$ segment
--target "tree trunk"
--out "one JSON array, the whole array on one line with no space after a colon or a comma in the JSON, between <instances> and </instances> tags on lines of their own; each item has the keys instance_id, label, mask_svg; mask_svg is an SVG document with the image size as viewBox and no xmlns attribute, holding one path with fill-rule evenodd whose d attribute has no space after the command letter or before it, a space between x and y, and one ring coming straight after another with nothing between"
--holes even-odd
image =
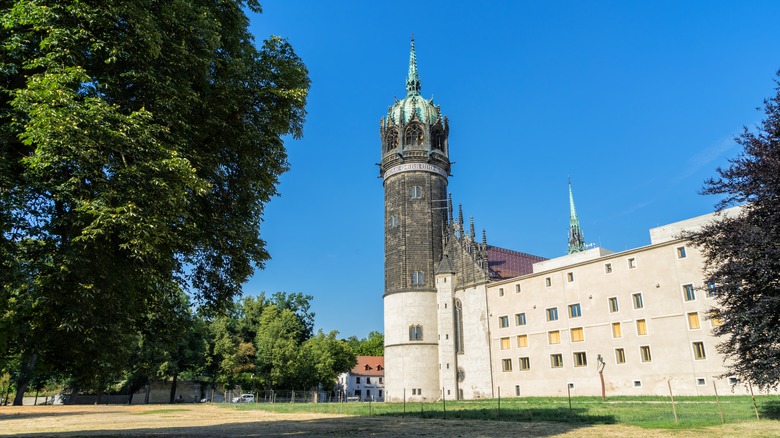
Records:
<instances>
[{"instance_id":1,"label":"tree trunk","mask_svg":"<svg viewBox=\"0 0 780 438\"><path fill-rule=\"evenodd\" d=\"M30 381L37 361L37 353L26 354L23 357L21 368L17 380L16 388L17 388L13 404L15 406L22 406L25 392Z\"/></svg>"},{"instance_id":2,"label":"tree trunk","mask_svg":"<svg viewBox=\"0 0 780 438\"><path fill-rule=\"evenodd\" d=\"M174 373L173 377L171 389L170 394L170 402L171 404L175 403L175 397L177 386L177 381L178 375Z\"/></svg>"}]
</instances>

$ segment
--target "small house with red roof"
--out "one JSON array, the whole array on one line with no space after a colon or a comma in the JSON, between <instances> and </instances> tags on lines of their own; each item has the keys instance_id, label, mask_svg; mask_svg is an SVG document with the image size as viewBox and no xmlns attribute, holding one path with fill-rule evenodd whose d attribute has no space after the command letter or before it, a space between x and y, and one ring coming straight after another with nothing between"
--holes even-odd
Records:
<instances>
[{"instance_id":1,"label":"small house with red roof","mask_svg":"<svg viewBox=\"0 0 780 438\"><path fill-rule=\"evenodd\" d=\"M340 399L350 401L384 401L384 356L357 356L357 363L348 373L344 373L339 376L337 386L335 389Z\"/></svg>"}]
</instances>

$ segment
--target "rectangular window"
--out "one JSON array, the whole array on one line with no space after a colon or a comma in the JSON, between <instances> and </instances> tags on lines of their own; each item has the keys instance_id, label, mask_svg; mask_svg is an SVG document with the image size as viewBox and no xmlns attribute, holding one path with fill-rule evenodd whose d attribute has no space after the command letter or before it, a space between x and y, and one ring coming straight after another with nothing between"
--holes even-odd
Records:
<instances>
[{"instance_id":1,"label":"rectangular window","mask_svg":"<svg viewBox=\"0 0 780 438\"><path fill-rule=\"evenodd\" d=\"M622 330L621 323L619 322L614 322L616 323L612 323L612 334L613 338L621 338L622 336Z\"/></svg>"},{"instance_id":2,"label":"rectangular window","mask_svg":"<svg viewBox=\"0 0 780 438\"><path fill-rule=\"evenodd\" d=\"M573 272L569 272L568 274L567 272L567 278L568 282L573 282L574 280L574 276Z\"/></svg>"},{"instance_id":3,"label":"rectangular window","mask_svg":"<svg viewBox=\"0 0 780 438\"><path fill-rule=\"evenodd\" d=\"M527 321L526 320L526 314L524 313L517 313L519 314L515 314L515 319L517 327L518 326L526 325Z\"/></svg>"},{"instance_id":4,"label":"rectangular window","mask_svg":"<svg viewBox=\"0 0 780 438\"><path fill-rule=\"evenodd\" d=\"M582 313L581 311L581 307L579 303L571 305L568 306L569 310L569 317L572 318L581 317Z\"/></svg>"},{"instance_id":5,"label":"rectangular window","mask_svg":"<svg viewBox=\"0 0 780 438\"><path fill-rule=\"evenodd\" d=\"M689 329L699 329L700 327L700 320L697 312L691 312L687 314Z\"/></svg>"},{"instance_id":6,"label":"rectangular window","mask_svg":"<svg viewBox=\"0 0 780 438\"><path fill-rule=\"evenodd\" d=\"M519 369L523 371L531 370L530 369L530 361L529 357L520 357L519 360Z\"/></svg>"},{"instance_id":7,"label":"rectangular window","mask_svg":"<svg viewBox=\"0 0 780 438\"><path fill-rule=\"evenodd\" d=\"M634 309L640 309L644 307L642 293L636 293L632 295L633 305Z\"/></svg>"},{"instance_id":8,"label":"rectangular window","mask_svg":"<svg viewBox=\"0 0 780 438\"><path fill-rule=\"evenodd\" d=\"M416 395L416 388L412 388L412 395Z\"/></svg>"},{"instance_id":9,"label":"rectangular window","mask_svg":"<svg viewBox=\"0 0 780 438\"><path fill-rule=\"evenodd\" d=\"M366 377L366 384L370 384L371 383L371 379L370 377Z\"/></svg>"},{"instance_id":10,"label":"rectangular window","mask_svg":"<svg viewBox=\"0 0 780 438\"><path fill-rule=\"evenodd\" d=\"M706 359L706 355L703 342L693 342L693 344L694 358L697 360L701 360Z\"/></svg>"},{"instance_id":11,"label":"rectangular window","mask_svg":"<svg viewBox=\"0 0 780 438\"><path fill-rule=\"evenodd\" d=\"M703 378L697 378L697 386L705 386L706 384L706 380Z\"/></svg>"},{"instance_id":12,"label":"rectangular window","mask_svg":"<svg viewBox=\"0 0 780 438\"><path fill-rule=\"evenodd\" d=\"M361 382L361 377L356 377L356 384L360 384Z\"/></svg>"},{"instance_id":13,"label":"rectangular window","mask_svg":"<svg viewBox=\"0 0 780 438\"><path fill-rule=\"evenodd\" d=\"M640 348L641 360L643 362L649 362L652 360L651 356L650 347L648 346L641 346Z\"/></svg>"},{"instance_id":14,"label":"rectangular window","mask_svg":"<svg viewBox=\"0 0 780 438\"><path fill-rule=\"evenodd\" d=\"M411 199L419 199L423 196L421 196L422 190L421 192L421 187L417 186L415 186L410 189L410 195Z\"/></svg>"},{"instance_id":15,"label":"rectangular window","mask_svg":"<svg viewBox=\"0 0 780 438\"><path fill-rule=\"evenodd\" d=\"M499 322L499 328L504 328L509 327L509 321L508 316L501 316L498 318Z\"/></svg>"},{"instance_id":16,"label":"rectangular window","mask_svg":"<svg viewBox=\"0 0 780 438\"><path fill-rule=\"evenodd\" d=\"M626 362L624 349L622 348L617 348L615 349L615 353L616 363L619 364L623 364Z\"/></svg>"},{"instance_id":17,"label":"rectangular window","mask_svg":"<svg viewBox=\"0 0 780 438\"><path fill-rule=\"evenodd\" d=\"M647 333L647 328L645 319L641 319L636 321L637 330L637 334L640 335L646 335Z\"/></svg>"},{"instance_id":18,"label":"rectangular window","mask_svg":"<svg viewBox=\"0 0 780 438\"><path fill-rule=\"evenodd\" d=\"M502 362L502 370L505 372L512 371L512 360L510 359L503 359Z\"/></svg>"},{"instance_id":19,"label":"rectangular window","mask_svg":"<svg viewBox=\"0 0 780 438\"><path fill-rule=\"evenodd\" d=\"M557 331L552 331L548 332L548 340L549 344L559 344L560 342L560 331L555 330Z\"/></svg>"},{"instance_id":20,"label":"rectangular window","mask_svg":"<svg viewBox=\"0 0 780 438\"><path fill-rule=\"evenodd\" d=\"M558 320L558 312L557 307L553 307L555 308L550 308L546 309L547 321L551 321Z\"/></svg>"},{"instance_id":21,"label":"rectangular window","mask_svg":"<svg viewBox=\"0 0 780 438\"><path fill-rule=\"evenodd\" d=\"M500 344L501 350L506 350L510 348L510 337L500 338Z\"/></svg>"},{"instance_id":22,"label":"rectangular window","mask_svg":"<svg viewBox=\"0 0 780 438\"><path fill-rule=\"evenodd\" d=\"M380 385L381 384L383 383L383 378L381 377L377 378L380 380L378 380Z\"/></svg>"},{"instance_id":23,"label":"rectangular window","mask_svg":"<svg viewBox=\"0 0 780 438\"><path fill-rule=\"evenodd\" d=\"M546 287L550 287L551 285L551 279L550 277L546 277L545 279L545 283Z\"/></svg>"},{"instance_id":24,"label":"rectangular window","mask_svg":"<svg viewBox=\"0 0 780 438\"><path fill-rule=\"evenodd\" d=\"M580 367L587 366L587 362L586 353L584 352L575 352L573 355L574 362L574 366L576 367Z\"/></svg>"},{"instance_id":25,"label":"rectangular window","mask_svg":"<svg viewBox=\"0 0 780 438\"><path fill-rule=\"evenodd\" d=\"M695 294L695 289L693 285L691 284L685 284L687 285L683 285L683 287L684 297L685 301L692 301L696 299Z\"/></svg>"},{"instance_id":26,"label":"rectangular window","mask_svg":"<svg viewBox=\"0 0 780 438\"><path fill-rule=\"evenodd\" d=\"M579 342L584 341L584 329L581 327L577 328L572 328L571 331L571 341L574 342Z\"/></svg>"},{"instance_id":27,"label":"rectangular window","mask_svg":"<svg viewBox=\"0 0 780 438\"><path fill-rule=\"evenodd\" d=\"M552 354L550 355L551 361L551 367L554 368L558 368L563 367L563 363L562 354Z\"/></svg>"},{"instance_id":28,"label":"rectangular window","mask_svg":"<svg viewBox=\"0 0 780 438\"><path fill-rule=\"evenodd\" d=\"M528 347L528 336L524 334L525 335L518 335L517 338L517 347L521 348L524 347Z\"/></svg>"},{"instance_id":29,"label":"rectangular window","mask_svg":"<svg viewBox=\"0 0 780 438\"><path fill-rule=\"evenodd\" d=\"M619 305L618 298L616 297L612 297L610 298L609 299L609 307L610 313L614 313L619 311Z\"/></svg>"},{"instance_id":30,"label":"rectangular window","mask_svg":"<svg viewBox=\"0 0 780 438\"><path fill-rule=\"evenodd\" d=\"M716 284L715 282L710 280L711 281L707 281L707 291L706 296L709 297L714 297L716 294Z\"/></svg>"},{"instance_id":31,"label":"rectangular window","mask_svg":"<svg viewBox=\"0 0 780 438\"><path fill-rule=\"evenodd\" d=\"M423 272L419 271L416 271L412 273L412 285L415 286L420 286L424 285L424 277Z\"/></svg>"},{"instance_id":32,"label":"rectangular window","mask_svg":"<svg viewBox=\"0 0 780 438\"><path fill-rule=\"evenodd\" d=\"M499 296L502 297L504 296L504 292L503 288L499 288Z\"/></svg>"},{"instance_id":33,"label":"rectangular window","mask_svg":"<svg viewBox=\"0 0 780 438\"><path fill-rule=\"evenodd\" d=\"M521 291L521 285L519 284L517 284L515 288L516 289L516 293L520 293Z\"/></svg>"},{"instance_id":34,"label":"rectangular window","mask_svg":"<svg viewBox=\"0 0 780 438\"><path fill-rule=\"evenodd\" d=\"M679 247L676 249L678 258L685 258L686 256L686 250L684 246L683 247Z\"/></svg>"},{"instance_id":35,"label":"rectangular window","mask_svg":"<svg viewBox=\"0 0 780 438\"><path fill-rule=\"evenodd\" d=\"M628 264L628 268L630 269L634 269L636 266L636 259L634 258L630 258L627 260Z\"/></svg>"},{"instance_id":36,"label":"rectangular window","mask_svg":"<svg viewBox=\"0 0 780 438\"><path fill-rule=\"evenodd\" d=\"M409 327L409 339L412 341L419 341L423 340L423 329L421 325L413 325Z\"/></svg>"},{"instance_id":37,"label":"rectangular window","mask_svg":"<svg viewBox=\"0 0 780 438\"><path fill-rule=\"evenodd\" d=\"M709 318L713 327L716 327L722 325L723 323L722 319L720 319L718 312L715 310L711 310L709 313Z\"/></svg>"},{"instance_id":38,"label":"rectangular window","mask_svg":"<svg viewBox=\"0 0 780 438\"><path fill-rule=\"evenodd\" d=\"M608 274L612 273L612 265L611 263L607 263L604 265L605 271L605 273Z\"/></svg>"}]
</instances>

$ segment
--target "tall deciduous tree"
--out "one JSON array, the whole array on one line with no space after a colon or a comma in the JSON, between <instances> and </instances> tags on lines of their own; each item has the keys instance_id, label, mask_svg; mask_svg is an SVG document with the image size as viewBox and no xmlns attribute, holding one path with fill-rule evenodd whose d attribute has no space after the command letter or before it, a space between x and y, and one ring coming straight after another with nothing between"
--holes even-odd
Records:
<instances>
[{"instance_id":1,"label":"tall deciduous tree","mask_svg":"<svg viewBox=\"0 0 780 438\"><path fill-rule=\"evenodd\" d=\"M269 256L259 235L263 206L275 193L279 175L288 168L283 135L301 136L309 81L303 64L286 41L273 36L258 49L253 42L244 8L260 12L257 0L150 0L80 1L20 0L4 2L0 14L0 264L0 328L14 326L7 340L0 336L0 357L20 357L19 398L40 359L68 372L93 367L111 368L127 362L134 333L142 318L187 289L200 304L217 309L231 301L255 267L262 267Z\"/></svg>"},{"instance_id":2,"label":"tall deciduous tree","mask_svg":"<svg viewBox=\"0 0 780 438\"><path fill-rule=\"evenodd\" d=\"M729 360L730 371L745 380L766 388L776 388L780 382L780 268L780 81L775 96L764 101L764 120L753 130L745 129L736 140L743 148L741 154L730 162L730 167L717 169L718 177L706 181L703 193L725 196L717 207L719 211L731 205L744 204L739 213L724 215L701 230L688 236L705 254L707 273L716 284L718 305L717 316L724 323L714 329L725 340L717 347Z\"/></svg>"}]
</instances>

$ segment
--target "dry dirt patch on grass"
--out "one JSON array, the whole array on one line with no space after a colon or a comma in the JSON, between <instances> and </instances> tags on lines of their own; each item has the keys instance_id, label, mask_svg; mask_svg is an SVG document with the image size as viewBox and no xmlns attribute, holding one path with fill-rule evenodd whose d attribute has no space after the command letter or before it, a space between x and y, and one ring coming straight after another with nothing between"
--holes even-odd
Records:
<instances>
[{"instance_id":1,"label":"dry dirt patch on grass","mask_svg":"<svg viewBox=\"0 0 780 438\"><path fill-rule=\"evenodd\" d=\"M157 405L101 406L46 406L0 407L0 435L25 437L36 436L193 436L226 437L230 436L257 437L305 436L310 437L359 437L368 436L381 437L422 436L435 438L532 436L591 437L614 437L637 436L648 437L741 436L780 436L780 423L771 421L734 424L716 428L689 430L652 430L620 425L602 425L592 426L562 423L531 422L527 423L469 420L452 420L387 417L352 417L328 414L280 414L257 410L237 410L229 406L207 405Z\"/></svg>"}]
</instances>

